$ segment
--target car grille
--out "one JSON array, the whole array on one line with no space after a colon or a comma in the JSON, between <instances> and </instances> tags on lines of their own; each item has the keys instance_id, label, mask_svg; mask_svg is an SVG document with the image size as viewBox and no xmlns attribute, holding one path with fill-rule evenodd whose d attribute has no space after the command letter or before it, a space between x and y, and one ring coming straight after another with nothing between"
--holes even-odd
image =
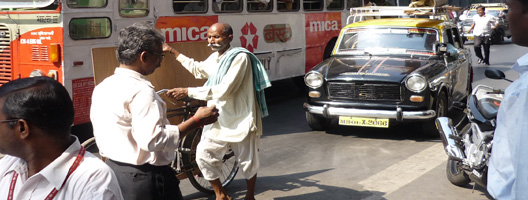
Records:
<instances>
[{"instance_id":1,"label":"car grille","mask_svg":"<svg viewBox=\"0 0 528 200\"><path fill-rule=\"evenodd\" d=\"M328 86L329 98L332 99L360 100L385 101L401 101L401 96L400 85L392 84L378 84L344 83L329 83Z\"/></svg>"}]
</instances>

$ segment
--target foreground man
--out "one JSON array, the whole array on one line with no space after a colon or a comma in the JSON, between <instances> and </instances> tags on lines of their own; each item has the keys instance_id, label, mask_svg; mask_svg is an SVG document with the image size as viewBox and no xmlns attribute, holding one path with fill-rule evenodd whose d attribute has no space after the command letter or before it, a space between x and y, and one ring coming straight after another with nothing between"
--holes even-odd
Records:
<instances>
[{"instance_id":1,"label":"foreground man","mask_svg":"<svg viewBox=\"0 0 528 200\"><path fill-rule=\"evenodd\" d=\"M494 134L492 152L489 163L488 180L487 190L495 198L499 200L520 199L528 199L528 145L528 106L528 53L517 60L512 69L520 73L518 80L514 81L506 90L498 112L497 121L497 127ZM508 0L509 11L507 17L510 24L510 28L513 43L522 46L528 47L528 0Z\"/></svg>"},{"instance_id":2,"label":"foreground man","mask_svg":"<svg viewBox=\"0 0 528 200\"><path fill-rule=\"evenodd\" d=\"M67 91L59 82L47 77L35 77L19 79L9 82L0 87L0 153L8 154L0 162L0 198L15 199L37 199L86 200L90 199L101 200L118 200L123 199L116 177L110 168L98 158L85 150L80 144L78 138L70 134L74 116L73 104Z\"/></svg>"},{"instance_id":3,"label":"foreground man","mask_svg":"<svg viewBox=\"0 0 528 200\"><path fill-rule=\"evenodd\" d=\"M164 50L171 52L182 65L197 78L208 79L204 86L192 88L175 88L166 93L172 97L178 99L188 96L195 99L207 100L209 105L217 105L220 113L218 121L204 128L204 136L197 148L196 160L205 179L209 180L215 192L217 200L230 199L219 179L221 172L222 158L229 148L233 151L247 181L248 188L245 199L250 200L254 199L256 180L259 167L258 144L262 129L261 117L268 114L263 90L271 85L262 65L255 55L242 48L234 48L230 46L234 34L230 25L223 23L215 23L208 30L208 44L215 52L202 62L198 62L183 55L167 45L164 46Z\"/></svg>"}]
</instances>

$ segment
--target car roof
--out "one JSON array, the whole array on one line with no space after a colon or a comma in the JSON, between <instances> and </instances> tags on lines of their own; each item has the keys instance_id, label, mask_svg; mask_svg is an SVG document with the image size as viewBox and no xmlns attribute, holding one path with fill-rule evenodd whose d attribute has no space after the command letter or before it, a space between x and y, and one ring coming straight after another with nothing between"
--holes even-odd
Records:
<instances>
[{"instance_id":1,"label":"car roof","mask_svg":"<svg viewBox=\"0 0 528 200\"><path fill-rule=\"evenodd\" d=\"M370 27L374 26L385 27L407 27L430 28L434 28L438 29L445 24L445 20L440 20L424 18L387 18L385 19L375 19L362 21L350 24L344 27L347 28Z\"/></svg>"},{"instance_id":2,"label":"car roof","mask_svg":"<svg viewBox=\"0 0 528 200\"><path fill-rule=\"evenodd\" d=\"M475 3L477 4L472 4L470 10L477 10L475 9L479 6L481 6L485 7L486 10L507 10L508 8L507 4L503 3Z\"/></svg>"}]
</instances>

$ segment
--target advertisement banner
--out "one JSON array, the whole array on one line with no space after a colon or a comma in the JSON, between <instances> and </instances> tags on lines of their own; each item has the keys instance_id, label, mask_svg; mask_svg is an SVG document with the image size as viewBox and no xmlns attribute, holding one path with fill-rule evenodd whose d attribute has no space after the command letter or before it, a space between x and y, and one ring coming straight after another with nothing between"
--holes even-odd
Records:
<instances>
[{"instance_id":1,"label":"advertisement banner","mask_svg":"<svg viewBox=\"0 0 528 200\"><path fill-rule=\"evenodd\" d=\"M327 13L313 13L305 15L305 23L306 45L306 60L305 71L309 70L314 66L319 63L323 60L323 56L327 43L334 37L338 36L342 26L341 21L341 12L329 12Z\"/></svg>"},{"instance_id":2,"label":"advertisement banner","mask_svg":"<svg viewBox=\"0 0 528 200\"><path fill-rule=\"evenodd\" d=\"M185 17L173 17L163 16L165 17L160 17L157 21L156 27L165 35L167 43L183 42L206 41L208 28L213 24L218 22L218 16L207 16L195 17L191 16Z\"/></svg>"}]
</instances>

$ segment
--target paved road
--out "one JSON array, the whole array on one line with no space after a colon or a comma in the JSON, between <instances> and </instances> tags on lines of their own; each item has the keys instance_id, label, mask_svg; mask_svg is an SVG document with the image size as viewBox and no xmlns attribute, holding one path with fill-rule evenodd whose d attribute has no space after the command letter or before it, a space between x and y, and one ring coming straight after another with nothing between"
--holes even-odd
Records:
<instances>
[{"instance_id":1,"label":"paved road","mask_svg":"<svg viewBox=\"0 0 528 200\"><path fill-rule=\"evenodd\" d=\"M445 168L447 157L443 151L440 140L422 137L415 128L407 126L385 129L338 127L334 125L332 129L325 132L311 130L307 125L302 107L305 98L290 80L273 83L273 88L268 91L270 117L264 119L264 135L261 140L261 150L262 168L259 174L256 199L296 200L344 199L359 200L389 199L394 200L421 199L490 199L485 188L472 184L465 187L458 187L450 184L445 175ZM519 76L509 68L516 59L528 51L527 48L516 47L508 41L504 44L492 46L491 67L504 70L509 78L515 79ZM486 66L477 65L474 58L475 85L486 84L501 88L507 87L507 82L486 79L483 75ZM181 186L185 199L214 199L214 196L202 194L193 188L187 180L183 180ZM242 199L245 192L245 180L239 174L227 190L236 199ZM472 49L470 44L466 46Z\"/></svg>"}]
</instances>

